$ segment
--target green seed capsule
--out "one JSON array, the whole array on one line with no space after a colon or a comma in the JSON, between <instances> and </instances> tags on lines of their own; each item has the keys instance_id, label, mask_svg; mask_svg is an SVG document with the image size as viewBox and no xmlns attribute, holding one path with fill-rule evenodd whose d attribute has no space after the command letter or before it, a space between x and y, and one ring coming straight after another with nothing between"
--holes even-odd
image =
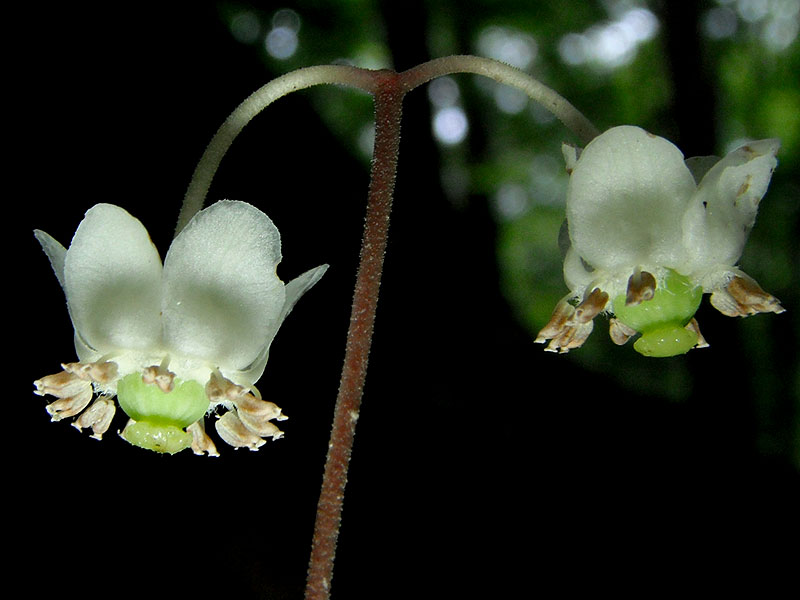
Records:
<instances>
[{"instance_id":1,"label":"green seed capsule","mask_svg":"<svg viewBox=\"0 0 800 600\"><path fill-rule=\"evenodd\" d=\"M652 299L633 306L625 306L625 296L621 295L614 299L614 311L617 318L625 324L643 334L634 345L634 349L646 356L665 357L686 353L697 343L697 334L684 328L697 310L702 298L702 288L693 285L688 278L671 270L657 288Z\"/></svg>"},{"instance_id":2,"label":"green seed capsule","mask_svg":"<svg viewBox=\"0 0 800 600\"><path fill-rule=\"evenodd\" d=\"M183 381L175 378L173 390L165 393L157 385L144 383L140 373L125 376L118 382L117 393L120 406L133 421L122 433L122 437L134 445L159 452L175 453L186 448L191 444L192 436L182 429L201 419L209 408L209 401L203 386L195 381Z\"/></svg>"}]
</instances>

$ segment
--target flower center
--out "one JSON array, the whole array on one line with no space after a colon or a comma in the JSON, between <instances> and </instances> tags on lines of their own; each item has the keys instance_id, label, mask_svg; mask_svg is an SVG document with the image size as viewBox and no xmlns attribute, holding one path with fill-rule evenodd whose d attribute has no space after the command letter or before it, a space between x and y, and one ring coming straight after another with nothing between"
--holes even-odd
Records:
<instances>
[{"instance_id":1,"label":"flower center","mask_svg":"<svg viewBox=\"0 0 800 600\"><path fill-rule=\"evenodd\" d=\"M202 418L208 410L210 404L204 388L200 383L190 380L173 379L170 391L164 391L165 386L161 386L156 383L146 383L140 373L133 373L122 378L117 385L117 395L120 406L133 421L126 426L122 433L122 437L134 445L159 452L174 453L190 447L193 437L183 429Z\"/></svg>"},{"instance_id":2,"label":"flower center","mask_svg":"<svg viewBox=\"0 0 800 600\"><path fill-rule=\"evenodd\" d=\"M626 305L626 296L620 295L614 299L614 310L616 317L626 325L643 334L634 344L634 349L646 356L665 357L686 353L698 342L698 335L685 327L697 310L702 298L702 288L692 284L689 278L671 270L658 286L652 298L635 305Z\"/></svg>"}]
</instances>

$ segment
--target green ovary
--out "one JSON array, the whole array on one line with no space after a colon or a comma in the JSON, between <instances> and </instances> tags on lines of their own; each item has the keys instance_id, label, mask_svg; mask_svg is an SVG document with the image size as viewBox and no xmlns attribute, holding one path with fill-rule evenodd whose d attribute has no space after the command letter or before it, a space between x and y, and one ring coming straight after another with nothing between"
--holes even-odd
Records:
<instances>
[{"instance_id":1,"label":"green ovary","mask_svg":"<svg viewBox=\"0 0 800 600\"><path fill-rule=\"evenodd\" d=\"M203 386L195 381L183 381L175 378L172 392L163 392L157 385L143 383L141 374L129 374L118 382L117 394L120 406L133 421L122 431L122 437L134 445L151 450L173 454L189 447L193 437L183 429L202 418L210 406Z\"/></svg>"},{"instance_id":2,"label":"green ovary","mask_svg":"<svg viewBox=\"0 0 800 600\"><path fill-rule=\"evenodd\" d=\"M633 306L625 306L625 296L621 295L614 299L614 311L617 318L626 325L640 332L642 336L634 343L634 349L646 356L665 357L686 353L697 343L697 334L684 328L697 310L702 298L702 288L693 285L687 277L670 270L666 277L657 287L652 299Z\"/></svg>"}]
</instances>

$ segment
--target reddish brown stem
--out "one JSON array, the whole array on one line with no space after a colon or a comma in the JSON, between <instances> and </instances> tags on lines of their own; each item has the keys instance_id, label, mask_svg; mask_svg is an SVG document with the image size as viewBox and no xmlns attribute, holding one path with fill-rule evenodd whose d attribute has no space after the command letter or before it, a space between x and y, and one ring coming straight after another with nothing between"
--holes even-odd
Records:
<instances>
[{"instance_id":1,"label":"reddish brown stem","mask_svg":"<svg viewBox=\"0 0 800 600\"><path fill-rule=\"evenodd\" d=\"M329 596L348 468L362 396L371 342L388 232L398 157L403 94L398 74L391 71L382 71L375 74L378 83L374 98L376 130L364 233L351 313L345 356L318 508L308 574L305 599L310 600L327 600Z\"/></svg>"}]
</instances>

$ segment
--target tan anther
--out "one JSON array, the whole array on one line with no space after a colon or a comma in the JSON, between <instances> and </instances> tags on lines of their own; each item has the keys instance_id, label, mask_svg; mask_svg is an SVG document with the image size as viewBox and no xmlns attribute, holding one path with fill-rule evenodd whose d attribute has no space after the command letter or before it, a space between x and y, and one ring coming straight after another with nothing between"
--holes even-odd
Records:
<instances>
[{"instance_id":1,"label":"tan anther","mask_svg":"<svg viewBox=\"0 0 800 600\"><path fill-rule=\"evenodd\" d=\"M93 390L90 383L86 382L80 382L85 385L75 395L67 397L61 398L49 404L46 408L51 417L51 421L57 421L77 415L87 407L91 401L93 396Z\"/></svg>"},{"instance_id":2,"label":"tan anther","mask_svg":"<svg viewBox=\"0 0 800 600\"><path fill-rule=\"evenodd\" d=\"M581 304L582 310L580 314L565 298L558 303L549 321L537 336L534 343L545 343L550 340L544 351L565 353L582 345L593 329L593 322L591 318L604 307L609 295L596 289ZM578 321L578 315L582 319L589 319L585 322Z\"/></svg>"},{"instance_id":3,"label":"tan anther","mask_svg":"<svg viewBox=\"0 0 800 600\"><path fill-rule=\"evenodd\" d=\"M213 442L205 432L204 421L205 420L201 419L186 428L186 431L192 435L192 441L191 448L195 455L202 455L206 453L210 456L218 457L219 454Z\"/></svg>"},{"instance_id":4,"label":"tan anther","mask_svg":"<svg viewBox=\"0 0 800 600\"><path fill-rule=\"evenodd\" d=\"M118 377L118 368L117 364L111 361L103 361L105 362L82 363L83 362L62 364L62 368L66 371L75 375L83 380L90 381L101 384L106 384L112 381Z\"/></svg>"},{"instance_id":5,"label":"tan anther","mask_svg":"<svg viewBox=\"0 0 800 600\"><path fill-rule=\"evenodd\" d=\"M74 374L66 371L46 376L34 382L36 389L34 393L41 396L50 395L59 399L47 405L46 411L51 415L51 421L57 421L77 415L87 407L93 396L93 390L90 382L82 379Z\"/></svg>"},{"instance_id":6,"label":"tan anther","mask_svg":"<svg viewBox=\"0 0 800 600\"><path fill-rule=\"evenodd\" d=\"M749 315L760 313L772 312L779 314L785 312L785 310L774 296L766 292L752 279L738 276L735 276L729 283L726 289L739 306L740 312Z\"/></svg>"},{"instance_id":7,"label":"tan anther","mask_svg":"<svg viewBox=\"0 0 800 600\"><path fill-rule=\"evenodd\" d=\"M81 379L73 374L65 371L49 375L33 382L37 389L33 392L40 396L51 395L62 398L73 396L88 386L91 390L91 385L86 381Z\"/></svg>"},{"instance_id":8,"label":"tan anther","mask_svg":"<svg viewBox=\"0 0 800 600\"><path fill-rule=\"evenodd\" d=\"M623 345L638 332L616 318L611 318L609 324L609 333L612 340L616 345Z\"/></svg>"},{"instance_id":9,"label":"tan anther","mask_svg":"<svg viewBox=\"0 0 800 600\"><path fill-rule=\"evenodd\" d=\"M156 384L164 393L168 393L172 391L174 387L174 382L175 374L161 366L151 366L144 369L142 373L142 379L145 384Z\"/></svg>"},{"instance_id":10,"label":"tan anther","mask_svg":"<svg viewBox=\"0 0 800 600\"><path fill-rule=\"evenodd\" d=\"M567 325L559 336L554 337L545 349L545 351L553 352L566 353L570 350L582 346L585 341L591 333L593 329L593 321L586 322L588 323Z\"/></svg>"},{"instance_id":11,"label":"tan anther","mask_svg":"<svg viewBox=\"0 0 800 600\"><path fill-rule=\"evenodd\" d=\"M94 403L75 420L73 426L80 430L87 427L91 427L93 431L92 438L101 440L103 435L108 429L113 419L117 407L111 398L104 396L100 396Z\"/></svg>"},{"instance_id":12,"label":"tan anther","mask_svg":"<svg viewBox=\"0 0 800 600\"><path fill-rule=\"evenodd\" d=\"M232 382L217 373L213 373L206 387L206 393L212 403L230 403L234 405L238 419L249 431L263 437L271 437L275 439L282 437L283 433L270 421L274 419L279 421L288 419L282 413L280 408L273 403L254 397L247 389Z\"/></svg>"},{"instance_id":13,"label":"tan anther","mask_svg":"<svg viewBox=\"0 0 800 600\"><path fill-rule=\"evenodd\" d=\"M244 425L234 412L228 411L216 421L215 426L217 432L224 441L230 445L237 448L245 447L255 451L267 442L244 426Z\"/></svg>"},{"instance_id":14,"label":"tan anther","mask_svg":"<svg viewBox=\"0 0 800 600\"><path fill-rule=\"evenodd\" d=\"M206 393L209 399L213 403L234 402L241 396L248 394L248 389L232 382L218 373L213 372L205 388Z\"/></svg>"},{"instance_id":15,"label":"tan anther","mask_svg":"<svg viewBox=\"0 0 800 600\"><path fill-rule=\"evenodd\" d=\"M595 287L592 292L577 306L572 320L579 324L584 324L590 321L605 308L609 298L609 294Z\"/></svg>"},{"instance_id":16,"label":"tan anther","mask_svg":"<svg viewBox=\"0 0 800 600\"><path fill-rule=\"evenodd\" d=\"M697 336L697 342L694 347L695 349L705 348L709 347L709 345L703 336L700 331L699 325L696 319L693 317L685 327L688 330L694 332Z\"/></svg>"},{"instance_id":17,"label":"tan anther","mask_svg":"<svg viewBox=\"0 0 800 600\"><path fill-rule=\"evenodd\" d=\"M633 306L638 305L653 298L656 287L656 281L654 276L649 272L637 269L630 277L628 281L626 295L626 306Z\"/></svg>"},{"instance_id":18,"label":"tan anther","mask_svg":"<svg viewBox=\"0 0 800 600\"><path fill-rule=\"evenodd\" d=\"M536 343L544 343L548 340L557 337L563 330L566 326L567 322L572 319L575 312L575 308L565 300L561 300L556 306L549 321L540 331L534 341Z\"/></svg>"},{"instance_id":19,"label":"tan anther","mask_svg":"<svg viewBox=\"0 0 800 600\"><path fill-rule=\"evenodd\" d=\"M271 402L258 399L249 394L238 397L234 402L239 414L246 413L254 418L261 420L270 420L275 419L279 421L285 420L289 417L284 416L278 406Z\"/></svg>"}]
</instances>

